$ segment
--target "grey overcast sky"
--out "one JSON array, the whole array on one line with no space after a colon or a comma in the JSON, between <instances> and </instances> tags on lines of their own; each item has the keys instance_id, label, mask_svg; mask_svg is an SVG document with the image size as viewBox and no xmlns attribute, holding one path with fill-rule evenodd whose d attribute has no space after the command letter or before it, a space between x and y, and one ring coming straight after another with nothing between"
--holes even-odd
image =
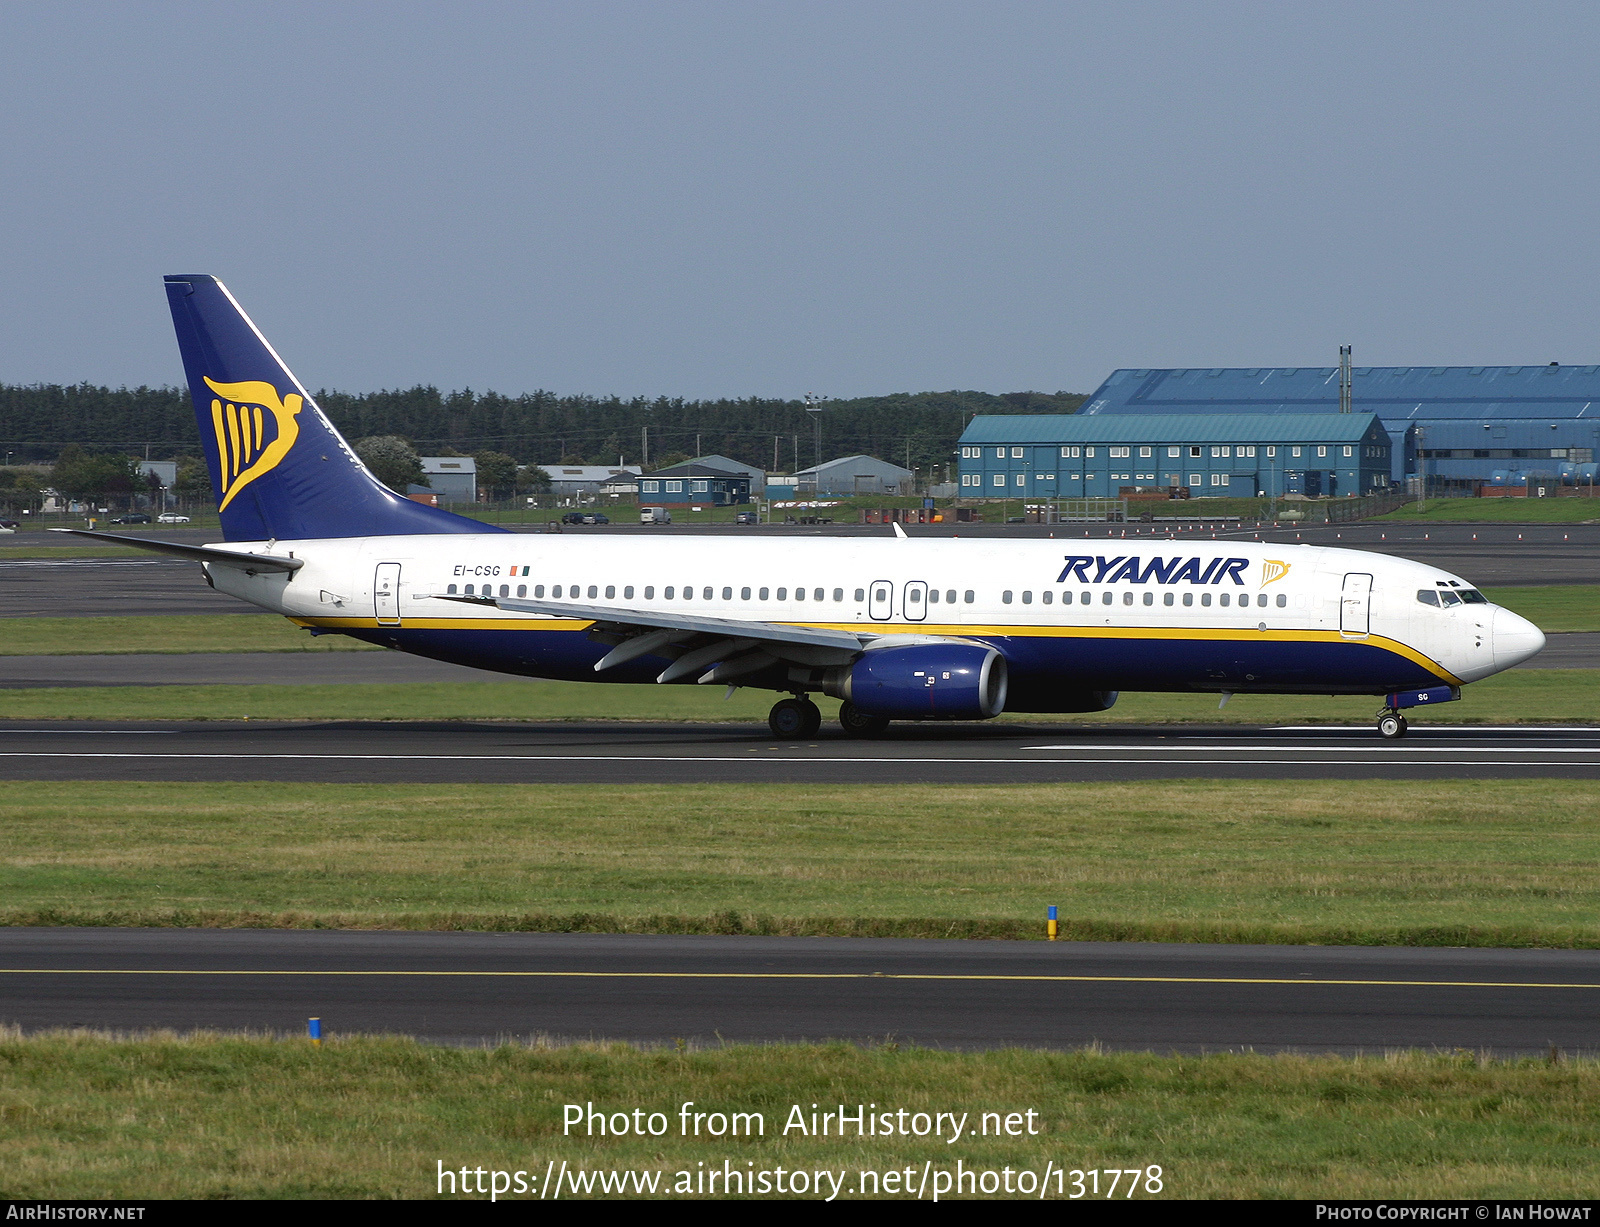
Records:
<instances>
[{"instance_id":1,"label":"grey overcast sky","mask_svg":"<svg viewBox=\"0 0 1600 1227\"><path fill-rule=\"evenodd\" d=\"M1600 5L1517 3L799 3L197 3L0 3L0 382L177 383L182 375L158 279L167 272L210 272L224 279L307 384L355 391L404 385L709 397L869 394L934 389L1090 391L1117 366L1331 365L1342 342L1365 364L1600 363L1595 301L1600 284Z\"/></svg>"}]
</instances>

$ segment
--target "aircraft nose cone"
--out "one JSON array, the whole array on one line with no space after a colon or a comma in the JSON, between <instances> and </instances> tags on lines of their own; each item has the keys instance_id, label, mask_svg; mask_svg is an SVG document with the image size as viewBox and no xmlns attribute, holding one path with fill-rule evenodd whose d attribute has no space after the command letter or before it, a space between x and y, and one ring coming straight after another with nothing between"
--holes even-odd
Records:
<instances>
[{"instance_id":1,"label":"aircraft nose cone","mask_svg":"<svg viewBox=\"0 0 1600 1227\"><path fill-rule=\"evenodd\" d=\"M1494 662L1497 669L1507 669L1526 661L1542 650L1546 642L1543 632L1528 620L1504 608L1495 610L1491 627L1491 640Z\"/></svg>"}]
</instances>

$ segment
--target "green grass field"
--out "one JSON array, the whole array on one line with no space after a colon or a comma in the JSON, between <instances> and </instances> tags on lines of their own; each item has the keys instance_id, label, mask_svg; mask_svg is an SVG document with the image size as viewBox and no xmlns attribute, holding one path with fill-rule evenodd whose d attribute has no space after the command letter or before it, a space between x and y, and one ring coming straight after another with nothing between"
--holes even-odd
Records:
<instances>
[{"instance_id":1,"label":"green grass field","mask_svg":"<svg viewBox=\"0 0 1600 1227\"><path fill-rule=\"evenodd\" d=\"M39 720L434 720L735 722L756 725L750 732L765 739L764 723L775 694L742 688L725 702L723 687L560 683L505 678L498 681L449 683L288 685L184 685L137 687L72 687L0 690L0 718ZM1128 693L1108 712L1074 715L1002 714L999 722L1044 728L1136 724L1371 724L1381 703L1374 697L1238 695L1219 711L1217 695ZM1512 670L1468 687L1461 702L1406 712L1413 724L1589 723L1600 720L1596 670ZM826 721L834 720L838 704L826 699L820 702Z\"/></svg>"},{"instance_id":2,"label":"green grass field","mask_svg":"<svg viewBox=\"0 0 1600 1227\"><path fill-rule=\"evenodd\" d=\"M439 1195L440 1167L523 1172L537 1188L551 1163L575 1172L657 1172L667 1190L705 1168L841 1172L841 1201L858 1195L862 1171L979 1169L1048 1170L1161 1169L1157 1193L1142 1179L1135 1198L1557 1199L1593 1197L1600 1174L1600 1066L1588 1061L1494 1061L1413 1053L1360 1059L1238 1055L1195 1057L1015 1050L975 1053L836 1045L644 1050L623 1046L442 1048L397 1039L351 1038L312 1049L303 1041L214 1036L121 1039L78 1034L19 1037L0 1036L0 1190L14 1199L432 1198ZM1035 1137L963 1136L956 1144L914 1138L782 1136L791 1107L860 1102L888 1111L965 1113L973 1130L986 1112L1035 1112ZM563 1107L571 1103L612 1111L661 1112L669 1121L664 1138L565 1136ZM722 1140L678 1136L679 1106L689 1101L700 1111L760 1113L765 1135Z\"/></svg>"},{"instance_id":3,"label":"green grass field","mask_svg":"<svg viewBox=\"0 0 1600 1227\"><path fill-rule=\"evenodd\" d=\"M344 635L315 636L285 619L269 614L257 615L241 604L239 616L225 614L106 617L32 617L0 619L0 655L166 654L362 650L382 650Z\"/></svg>"},{"instance_id":4,"label":"green grass field","mask_svg":"<svg viewBox=\"0 0 1600 1227\"><path fill-rule=\"evenodd\" d=\"M1428 499L1423 510L1419 511L1415 503L1408 503L1395 511L1373 518L1377 520L1413 522L1546 523L1584 523L1600 520L1600 498L1472 498Z\"/></svg>"},{"instance_id":5,"label":"green grass field","mask_svg":"<svg viewBox=\"0 0 1600 1227\"><path fill-rule=\"evenodd\" d=\"M611 786L538 786L134 783L8 782L0 801L0 923L476 929L1003 937L1042 937L1044 908L1058 905L1065 936L1084 939L1600 947L1600 821L1587 780L1352 782L1285 781L983 786Z\"/></svg>"}]
</instances>

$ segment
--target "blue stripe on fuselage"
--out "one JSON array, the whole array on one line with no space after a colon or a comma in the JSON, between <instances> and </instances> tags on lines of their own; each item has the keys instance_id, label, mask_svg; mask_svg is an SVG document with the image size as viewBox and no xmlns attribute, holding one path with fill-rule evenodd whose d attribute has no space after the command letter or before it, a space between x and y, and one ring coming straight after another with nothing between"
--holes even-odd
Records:
<instances>
[{"instance_id":1,"label":"blue stripe on fuselage","mask_svg":"<svg viewBox=\"0 0 1600 1227\"><path fill-rule=\"evenodd\" d=\"M1439 684L1439 676L1396 652L1368 642L1322 640L1076 637L984 635L962 636L992 644L1004 654L1013 676L1032 684L1091 690L1162 691L1229 688L1300 689L1310 693L1374 693ZM418 629L378 627L347 632L357 638L436 659L492 671L558 680L649 683L670 663L667 658L647 656L597 674L592 667L611 647L591 640L585 630Z\"/></svg>"}]
</instances>

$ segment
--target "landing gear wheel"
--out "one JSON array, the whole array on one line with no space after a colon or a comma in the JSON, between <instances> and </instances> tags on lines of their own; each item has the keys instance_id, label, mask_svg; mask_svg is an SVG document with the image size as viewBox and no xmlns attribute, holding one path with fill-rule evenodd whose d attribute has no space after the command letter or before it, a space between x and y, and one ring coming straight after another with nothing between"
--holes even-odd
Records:
<instances>
[{"instance_id":1,"label":"landing gear wheel","mask_svg":"<svg viewBox=\"0 0 1600 1227\"><path fill-rule=\"evenodd\" d=\"M841 706L838 719L842 728L847 735L860 738L876 737L886 731L890 723L890 718L871 715L862 712L847 700Z\"/></svg>"},{"instance_id":2,"label":"landing gear wheel","mask_svg":"<svg viewBox=\"0 0 1600 1227\"><path fill-rule=\"evenodd\" d=\"M778 701L769 712L769 727L774 737L782 740L804 739L816 734L821 724L821 713L815 704L804 698L792 698Z\"/></svg>"},{"instance_id":3,"label":"landing gear wheel","mask_svg":"<svg viewBox=\"0 0 1600 1227\"><path fill-rule=\"evenodd\" d=\"M1408 725L1404 717L1394 712L1388 712L1379 717L1377 727L1380 736L1386 739L1397 739L1405 735Z\"/></svg>"}]
</instances>

